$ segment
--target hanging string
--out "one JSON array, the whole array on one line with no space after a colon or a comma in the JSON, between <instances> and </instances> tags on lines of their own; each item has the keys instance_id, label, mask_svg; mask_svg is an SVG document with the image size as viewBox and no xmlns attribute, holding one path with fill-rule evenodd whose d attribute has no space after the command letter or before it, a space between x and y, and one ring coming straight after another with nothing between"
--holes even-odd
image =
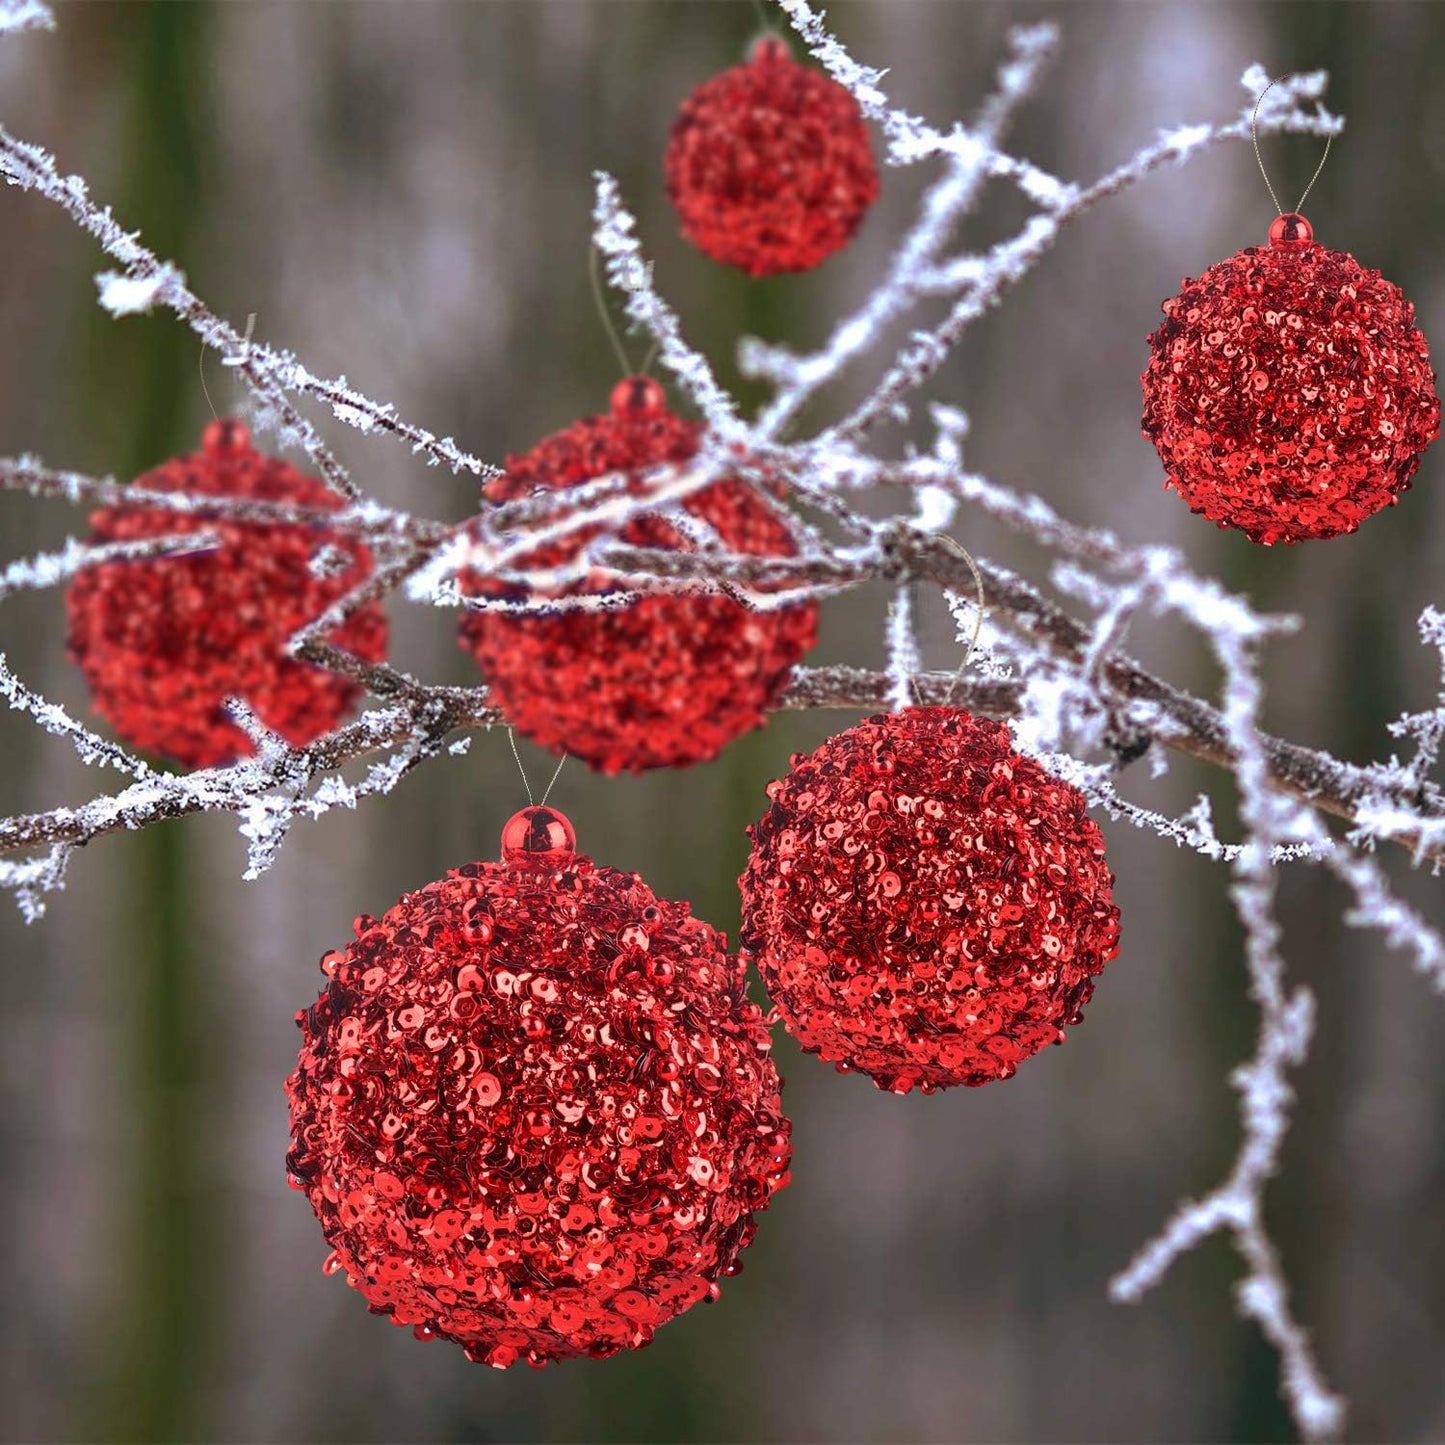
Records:
<instances>
[{"instance_id":1,"label":"hanging string","mask_svg":"<svg viewBox=\"0 0 1445 1445\"><path fill-rule=\"evenodd\" d=\"M957 540L945 533L937 533L937 538L966 562L975 585L977 614L967 650L951 681L944 705L950 705L959 681L975 654L984 624L986 612L985 592L981 576L973 557Z\"/></svg>"},{"instance_id":2,"label":"hanging string","mask_svg":"<svg viewBox=\"0 0 1445 1445\"><path fill-rule=\"evenodd\" d=\"M198 360L198 367L202 391L214 420L220 419L207 385L205 366L208 344L204 340L201 345ZM242 339L245 347L249 350L258 313L252 312L247 315L245 331Z\"/></svg>"},{"instance_id":3,"label":"hanging string","mask_svg":"<svg viewBox=\"0 0 1445 1445\"><path fill-rule=\"evenodd\" d=\"M588 270L593 297L599 317L612 345L624 377L634 374L609 310L599 271L599 252L594 240L590 245ZM641 374L646 374L646 368Z\"/></svg>"},{"instance_id":4,"label":"hanging string","mask_svg":"<svg viewBox=\"0 0 1445 1445\"><path fill-rule=\"evenodd\" d=\"M208 347L206 343L202 342L198 359L198 364L202 391L208 406L212 414L213 419L219 421L219 415L209 392L206 379L205 368L205 360Z\"/></svg>"},{"instance_id":5,"label":"hanging string","mask_svg":"<svg viewBox=\"0 0 1445 1445\"><path fill-rule=\"evenodd\" d=\"M516 742L515 729L508 727L508 735L511 749L526 790L529 806L537 807L544 806L567 760L568 754L564 752L555 769L539 804L535 801L525 769Z\"/></svg>"},{"instance_id":6,"label":"hanging string","mask_svg":"<svg viewBox=\"0 0 1445 1445\"><path fill-rule=\"evenodd\" d=\"M519 754L515 737L515 730L509 727L508 732L509 742L527 794L529 806L535 806L534 798L526 772Z\"/></svg>"},{"instance_id":7,"label":"hanging string","mask_svg":"<svg viewBox=\"0 0 1445 1445\"><path fill-rule=\"evenodd\" d=\"M1289 77L1281 76L1270 81L1257 97L1251 120L1251 137L1257 162L1262 176L1279 215L1287 214L1278 198L1265 167L1259 145L1257 126L1258 115L1262 101L1271 88ZM1322 171L1328 156L1333 137L1327 134L1325 150L1314 173L1293 210L1299 212Z\"/></svg>"},{"instance_id":8,"label":"hanging string","mask_svg":"<svg viewBox=\"0 0 1445 1445\"><path fill-rule=\"evenodd\" d=\"M545 806L548 798L567 760L568 754L564 752L551 778L543 795L541 805Z\"/></svg>"}]
</instances>

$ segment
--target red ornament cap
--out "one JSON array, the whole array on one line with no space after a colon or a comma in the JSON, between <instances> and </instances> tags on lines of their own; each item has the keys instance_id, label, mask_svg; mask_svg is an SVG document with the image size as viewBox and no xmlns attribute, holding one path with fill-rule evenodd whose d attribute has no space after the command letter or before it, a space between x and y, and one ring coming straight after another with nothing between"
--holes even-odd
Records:
<instances>
[{"instance_id":1,"label":"red ornament cap","mask_svg":"<svg viewBox=\"0 0 1445 1445\"><path fill-rule=\"evenodd\" d=\"M248 428L238 419L227 417L214 419L203 429L201 441L203 452L209 456L224 457L233 457L241 455L251 450L251 436Z\"/></svg>"},{"instance_id":2,"label":"red ornament cap","mask_svg":"<svg viewBox=\"0 0 1445 1445\"><path fill-rule=\"evenodd\" d=\"M662 414L666 408L665 394L660 384L651 378L639 375L633 375L625 378L614 387L610 400L610 409L613 416L623 420L645 418Z\"/></svg>"},{"instance_id":3,"label":"red ornament cap","mask_svg":"<svg viewBox=\"0 0 1445 1445\"><path fill-rule=\"evenodd\" d=\"M793 60L789 45L780 36L773 34L767 34L758 38L749 49L748 60L754 64L761 64L783 62Z\"/></svg>"},{"instance_id":4,"label":"red ornament cap","mask_svg":"<svg viewBox=\"0 0 1445 1445\"><path fill-rule=\"evenodd\" d=\"M1286 249L1301 249L1315 243L1311 223L1303 215L1296 213L1281 213L1272 223L1269 230L1269 241L1271 246Z\"/></svg>"},{"instance_id":5,"label":"red ornament cap","mask_svg":"<svg viewBox=\"0 0 1445 1445\"><path fill-rule=\"evenodd\" d=\"M501 851L503 862L511 866L553 868L565 866L576 856L576 836L570 821L557 810L544 806L530 806L513 815L504 826L501 837Z\"/></svg>"}]
</instances>

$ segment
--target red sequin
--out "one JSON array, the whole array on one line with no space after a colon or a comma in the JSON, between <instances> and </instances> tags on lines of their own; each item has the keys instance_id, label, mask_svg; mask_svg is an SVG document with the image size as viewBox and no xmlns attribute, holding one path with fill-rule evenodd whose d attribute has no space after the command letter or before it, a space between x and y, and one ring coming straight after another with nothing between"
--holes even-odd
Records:
<instances>
[{"instance_id":1,"label":"red sequin","mask_svg":"<svg viewBox=\"0 0 1445 1445\"><path fill-rule=\"evenodd\" d=\"M1397 287L1347 254L1319 246L1305 218L1291 214L1275 220L1269 247L1250 247L1212 267L1162 306L1167 319L1150 338L1151 359L1143 375L1144 433L1155 443L1172 486L1194 510L1263 544L1338 536L1353 530L1408 488L1421 454L1439 432L1440 408L1425 338L1414 324L1414 308Z\"/></svg>"},{"instance_id":2,"label":"red sequin","mask_svg":"<svg viewBox=\"0 0 1445 1445\"><path fill-rule=\"evenodd\" d=\"M928 707L875 716L829 739L809 757L795 754L788 776L769 785L770 809L749 831L754 846L743 877L743 949L754 958L787 1027L805 1048L845 1070L858 1069L893 1092L981 1084L1011 1076L1021 1061L1063 1037L1093 993L1093 978L1118 951L1119 920L1102 838L1079 791L1012 750L1008 727L950 708Z\"/></svg>"},{"instance_id":3,"label":"red sequin","mask_svg":"<svg viewBox=\"0 0 1445 1445\"><path fill-rule=\"evenodd\" d=\"M673 125L665 158L667 191L679 213L684 235L708 256L757 276L811 269L847 243L878 195L878 177L865 122L852 95L828 75L793 60L784 41L768 37L757 44L748 62L728 70L697 88L684 102Z\"/></svg>"},{"instance_id":4,"label":"red sequin","mask_svg":"<svg viewBox=\"0 0 1445 1445\"><path fill-rule=\"evenodd\" d=\"M471 1359L496 1366L605 1355L647 1344L656 1328L716 1291L756 1231L754 1216L789 1179L790 1133L762 1011L746 998L744 966L725 954L726 939L679 904L657 898L637 876L601 867L574 851L570 825L551 808L531 808L509 823L503 840L508 862L469 864L401 900L380 919L358 918L354 942L320 961L329 981L315 1005L297 1016L305 1039L287 1089L291 1104L290 1182L307 1193L340 1268L372 1309L424 1337L453 1339Z\"/></svg>"},{"instance_id":5,"label":"red sequin","mask_svg":"<svg viewBox=\"0 0 1445 1445\"><path fill-rule=\"evenodd\" d=\"M254 752L254 744L221 709L230 696L246 700L263 724L295 745L304 745L333 728L358 696L355 683L287 656L286 643L294 633L371 575L373 558L364 544L324 527L234 521L191 513L121 505L94 512L90 539L97 544L206 531L219 535L219 547L192 555L105 563L79 572L68 591L68 651L87 679L95 709L132 745L191 767L214 766ZM333 510L341 503L321 482L252 449L245 426L229 419L207 426L201 452L176 458L139 477L134 485L145 490L270 501ZM334 644L370 662L386 656L387 624L383 611L371 603L329 635ZM325 548L337 549L340 568L318 576L312 561Z\"/></svg>"},{"instance_id":6,"label":"red sequin","mask_svg":"<svg viewBox=\"0 0 1445 1445\"><path fill-rule=\"evenodd\" d=\"M494 611L470 611L461 622L461 643L472 652L508 721L537 743L608 773L684 765L711 759L740 734L763 723L795 663L816 641L817 608L811 604L757 612L721 594L672 594L649 596L617 609L520 616ZM547 490L567 489L611 472L632 472L689 461L698 451L702 428L669 412L657 383L631 377L616 388L610 414L583 419L508 461L506 473L486 487L490 499L504 502ZM684 509L713 528L729 547L744 554L786 556L794 551L789 533L767 503L742 482L724 479L684 500ZM628 524L619 535L630 544L692 550L693 543L664 521L644 517ZM534 553L532 564L556 567L572 559L592 533L582 532ZM521 599L526 596L466 571L459 580L465 592ZM561 596L618 592L618 583L597 577L562 589Z\"/></svg>"}]
</instances>

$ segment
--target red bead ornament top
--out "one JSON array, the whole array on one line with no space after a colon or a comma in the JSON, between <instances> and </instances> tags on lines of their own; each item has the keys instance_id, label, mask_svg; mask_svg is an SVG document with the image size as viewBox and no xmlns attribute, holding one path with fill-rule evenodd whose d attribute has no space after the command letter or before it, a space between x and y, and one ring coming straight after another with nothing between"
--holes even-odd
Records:
<instances>
[{"instance_id":1,"label":"red bead ornament top","mask_svg":"<svg viewBox=\"0 0 1445 1445\"><path fill-rule=\"evenodd\" d=\"M1351 532L1409 487L1422 453L1439 432L1440 407L1425 338L1414 324L1414 308L1398 288L1348 254L1319 246L1305 217L1290 212L1275 219L1268 247L1250 247L1209 269L1163 305L1166 320L1150 338L1151 359L1143 375L1143 429L1159 451L1171 487L1196 511L1263 544L1332 537Z\"/></svg>"},{"instance_id":2,"label":"red bead ornament top","mask_svg":"<svg viewBox=\"0 0 1445 1445\"><path fill-rule=\"evenodd\" d=\"M562 867L572 862L576 849L575 833L569 821L557 811L543 806L533 806L519 812L510 819L502 834L501 848L503 863L514 866L550 868Z\"/></svg>"},{"instance_id":3,"label":"red bead ornament top","mask_svg":"<svg viewBox=\"0 0 1445 1445\"><path fill-rule=\"evenodd\" d=\"M323 525L239 521L206 514L204 507L183 511L123 504L96 511L91 518L91 542L105 543L206 531L219 536L219 546L194 554L108 562L77 573L67 595L69 656L84 672L95 708L132 746L196 768L223 763L254 752L254 745L221 708L227 697L243 698L267 727L299 747L330 730L350 708L359 690L353 682L287 656L288 638L372 574L372 556L364 545ZM313 510L335 510L340 499L319 481L253 449L245 426L229 418L206 426L200 452L173 459L136 479L137 489L285 503ZM386 656L387 624L381 608L371 603L330 634L332 643L370 662ZM328 548L335 563L322 570L312 564Z\"/></svg>"},{"instance_id":4,"label":"red bead ornament top","mask_svg":"<svg viewBox=\"0 0 1445 1445\"><path fill-rule=\"evenodd\" d=\"M762 723L796 662L816 641L817 608L809 604L757 612L721 594L668 594L645 597L626 606L525 616L494 610L469 611L461 625L461 643L473 654L508 721L540 745L575 756L604 774L685 765L714 758L733 738ZM487 496L498 503L577 485L612 472L633 473L633 490L641 490L643 471L666 464L685 464L697 454L703 428L670 412L657 382L634 376L616 386L608 415L585 418L508 461L504 475L487 484ZM726 478L685 499L682 506L741 554L786 556L795 550L787 529L766 501L744 483ZM622 541L644 546L693 550L693 541L657 518L640 518L621 529ZM584 531L532 554L528 564L555 568L571 561L593 533ZM507 603L528 596L467 571L460 578L463 591ZM602 576L559 588L558 598L606 597L620 585Z\"/></svg>"},{"instance_id":5,"label":"red bead ornament top","mask_svg":"<svg viewBox=\"0 0 1445 1445\"><path fill-rule=\"evenodd\" d=\"M757 42L748 61L699 86L684 102L672 128L664 163L668 193L679 213L684 235L708 256L757 276L812 269L848 242L878 195L878 175L863 117L852 94L824 73L794 61L783 40L772 36Z\"/></svg>"},{"instance_id":6,"label":"red bead ornament top","mask_svg":"<svg viewBox=\"0 0 1445 1445\"><path fill-rule=\"evenodd\" d=\"M752 956L789 1030L806 1050L896 1092L982 1084L1012 1076L1019 1064L1079 1022L1099 972L1118 952L1119 920L1102 838L1077 790L1012 750L1008 728L952 708L928 707L875 716L826 741L811 756L795 755L787 777L769 785L770 809L749 831L754 845L742 879L744 950Z\"/></svg>"},{"instance_id":7,"label":"red bead ornament top","mask_svg":"<svg viewBox=\"0 0 1445 1445\"><path fill-rule=\"evenodd\" d=\"M399 901L381 919L359 918L352 944L321 959L328 982L317 1003L297 1016L305 1040L287 1088L291 1110L290 1182L306 1193L334 1250L326 1269L343 1272L373 1310L425 1337L455 1340L472 1360L498 1366L604 1355L647 1344L656 1328L717 1291L755 1233L755 1215L789 1179L790 1134L762 1011L746 998L744 966L726 954L726 939L680 904L657 898L637 876L598 866L576 850L572 826L554 809L534 806L515 816L503 830L503 862L469 864Z\"/></svg>"}]
</instances>

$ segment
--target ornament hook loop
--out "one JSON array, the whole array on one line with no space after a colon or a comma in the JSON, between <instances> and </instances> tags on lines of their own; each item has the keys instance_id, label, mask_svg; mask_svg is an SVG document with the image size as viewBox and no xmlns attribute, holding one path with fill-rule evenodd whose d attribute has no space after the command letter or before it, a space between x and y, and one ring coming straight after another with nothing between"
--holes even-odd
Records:
<instances>
[{"instance_id":1,"label":"ornament hook loop","mask_svg":"<svg viewBox=\"0 0 1445 1445\"><path fill-rule=\"evenodd\" d=\"M1257 124L1260 108L1264 98L1273 87L1289 77L1281 76L1270 81L1258 95L1251 118L1251 138L1258 166L1270 195L1279 215L1298 213L1319 177L1327 160L1333 136L1327 134L1325 150L1314 173L1291 212L1286 212L1286 208L1281 204L1265 167L1259 145Z\"/></svg>"},{"instance_id":2,"label":"ornament hook loop","mask_svg":"<svg viewBox=\"0 0 1445 1445\"><path fill-rule=\"evenodd\" d=\"M945 705L951 705L958 682L974 656L980 639L986 615L986 601L984 585L974 557L950 534L940 532L936 534L939 541L963 560L968 567L975 585L977 614L967 650L950 683Z\"/></svg>"},{"instance_id":3,"label":"ornament hook loop","mask_svg":"<svg viewBox=\"0 0 1445 1445\"><path fill-rule=\"evenodd\" d=\"M509 742L527 794L529 806L544 807L569 755L564 752L545 790L540 804L536 804L525 768L522 763L516 741L515 729L509 726L508 731Z\"/></svg>"},{"instance_id":4,"label":"ornament hook loop","mask_svg":"<svg viewBox=\"0 0 1445 1445\"><path fill-rule=\"evenodd\" d=\"M608 306L599 267L599 249L594 238L589 248L588 264L589 284L597 313L620 365L625 381L635 377L646 378L655 359L659 343L654 339L640 370L634 372Z\"/></svg>"}]
</instances>

